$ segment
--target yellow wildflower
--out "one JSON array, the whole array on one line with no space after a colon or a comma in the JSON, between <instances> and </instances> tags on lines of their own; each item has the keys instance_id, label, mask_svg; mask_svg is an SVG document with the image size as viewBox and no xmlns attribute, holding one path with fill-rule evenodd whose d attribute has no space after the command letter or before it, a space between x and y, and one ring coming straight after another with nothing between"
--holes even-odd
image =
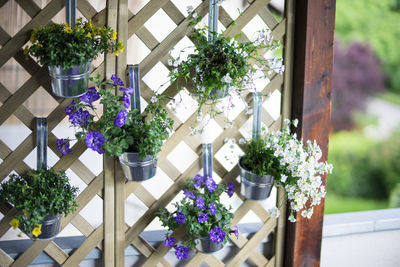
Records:
<instances>
[{"instance_id":1,"label":"yellow wildflower","mask_svg":"<svg viewBox=\"0 0 400 267\"><path fill-rule=\"evenodd\" d=\"M44 46L40 43L36 44L40 47L42 47Z\"/></svg>"},{"instance_id":2,"label":"yellow wildflower","mask_svg":"<svg viewBox=\"0 0 400 267\"><path fill-rule=\"evenodd\" d=\"M69 27L68 27L65 29L67 33L71 33L74 31Z\"/></svg>"},{"instance_id":3,"label":"yellow wildflower","mask_svg":"<svg viewBox=\"0 0 400 267\"><path fill-rule=\"evenodd\" d=\"M65 20L64 24L64 28L68 28L69 26L67 22Z\"/></svg>"},{"instance_id":4,"label":"yellow wildflower","mask_svg":"<svg viewBox=\"0 0 400 267\"><path fill-rule=\"evenodd\" d=\"M116 56L119 56L120 51L118 50L115 52Z\"/></svg>"},{"instance_id":5,"label":"yellow wildflower","mask_svg":"<svg viewBox=\"0 0 400 267\"><path fill-rule=\"evenodd\" d=\"M89 19L88 24L89 28L92 29L93 29L93 26L92 21L93 20Z\"/></svg>"},{"instance_id":6,"label":"yellow wildflower","mask_svg":"<svg viewBox=\"0 0 400 267\"><path fill-rule=\"evenodd\" d=\"M27 210L23 209L22 211L24 215L28 217L29 215L30 217L30 214Z\"/></svg>"},{"instance_id":7,"label":"yellow wildflower","mask_svg":"<svg viewBox=\"0 0 400 267\"><path fill-rule=\"evenodd\" d=\"M19 221L18 220L14 218L14 219L11 220L10 224L13 228L14 229L18 228L19 226Z\"/></svg>"},{"instance_id":8,"label":"yellow wildflower","mask_svg":"<svg viewBox=\"0 0 400 267\"><path fill-rule=\"evenodd\" d=\"M112 35L112 37L115 41L117 38L117 32L113 32Z\"/></svg>"},{"instance_id":9,"label":"yellow wildflower","mask_svg":"<svg viewBox=\"0 0 400 267\"><path fill-rule=\"evenodd\" d=\"M92 37L90 32L86 34L85 37L90 38Z\"/></svg>"},{"instance_id":10,"label":"yellow wildflower","mask_svg":"<svg viewBox=\"0 0 400 267\"><path fill-rule=\"evenodd\" d=\"M41 226L43 225L39 224L38 226L33 229L32 234L36 237L37 237L42 233L41 230Z\"/></svg>"},{"instance_id":11,"label":"yellow wildflower","mask_svg":"<svg viewBox=\"0 0 400 267\"><path fill-rule=\"evenodd\" d=\"M27 45L24 49L24 55L27 55L29 52L29 48Z\"/></svg>"},{"instance_id":12,"label":"yellow wildflower","mask_svg":"<svg viewBox=\"0 0 400 267\"><path fill-rule=\"evenodd\" d=\"M32 44L34 43L36 39L37 29L34 29L31 34L30 41Z\"/></svg>"}]
</instances>

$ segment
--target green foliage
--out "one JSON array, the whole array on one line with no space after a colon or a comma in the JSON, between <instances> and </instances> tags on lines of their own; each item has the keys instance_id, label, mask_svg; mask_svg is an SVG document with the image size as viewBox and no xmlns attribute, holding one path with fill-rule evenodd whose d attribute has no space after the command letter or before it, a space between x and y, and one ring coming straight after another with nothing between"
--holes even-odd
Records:
<instances>
[{"instance_id":1,"label":"green foliage","mask_svg":"<svg viewBox=\"0 0 400 267\"><path fill-rule=\"evenodd\" d=\"M383 209L388 209L388 204L387 200L373 199L356 197L339 195L333 192L328 188L329 191L327 195L325 200L324 213L327 214L332 214L350 212L366 211L370 210Z\"/></svg>"},{"instance_id":2,"label":"green foliage","mask_svg":"<svg viewBox=\"0 0 400 267\"><path fill-rule=\"evenodd\" d=\"M63 214L67 215L71 212L74 212L77 206L75 199L78 188L70 185L68 178L63 170L58 172L51 168L48 170L32 170L19 176L14 174L10 175L10 179L0 185L0 198L1 202L7 202L11 204L20 212L15 217L19 222L20 228L26 233L31 233L34 228L37 227L46 216L51 215Z\"/></svg>"},{"instance_id":3,"label":"green foliage","mask_svg":"<svg viewBox=\"0 0 400 267\"><path fill-rule=\"evenodd\" d=\"M36 57L42 65L55 66L61 66L65 69L69 68L73 66L82 64L92 60L102 53L111 53L116 52L117 57L124 48L122 43L116 41L117 35L110 27L100 28L93 25L90 20L84 23L80 17L76 22L75 28L70 28L67 23L61 24L55 24L32 30L30 41L33 45L25 47L24 53Z\"/></svg>"},{"instance_id":4,"label":"green foliage","mask_svg":"<svg viewBox=\"0 0 400 267\"><path fill-rule=\"evenodd\" d=\"M389 203L391 208L400 208L400 183L397 183L396 187L395 187L390 196L390 200Z\"/></svg>"},{"instance_id":5,"label":"green foliage","mask_svg":"<svg viewBox=\"0 0 400 267\"><path fill-rule=\"evenodd\" d=\"M215 40L212 42L208 41L208 27L200 28L195 27L202 18L198 17L192 21L193 33L190 38L195 44L194 52L183 61L180 56L175 60L171 58L169 64L174 67L170 74L170 79L171 83L177 80L184 81L189 88L193 88L191 95L198 101L199 105L198 112L200 113L202 106L206 104L211 106L210 112L211 118L222 112L215 108L217 101L216 96L219 91L221 95L231 95L236 94L239 96L244 89L254 89L254 79L265 78L268 72L272 73L273 71L282 72L283 68L281 62L276 58L265 59L263 55L267 50L274 51L280 48L280 42L273 40L270 31L265 30L260 32L256 41L240 42L240 34L230 38L225 35L214 32ZM257 74L260 77L255 77L257 70L262 70L264 74ZM192 19L195 13L191 13ZM181 52L185 51L186 47Z\"/></svg>"},{"instance_id":6,"label":"green foliage","mask_svg":"<svg viewBox=\"0 0 400 267\"><path fill-rule=\"evenodd\" d=\"M185 217L186 239L184 243L185 247L194 248L196 245L196 240L200 237L209 237L209 233L212 228L217 227L221 228L226 234L222 244L226 244L228 240L228 236L231 231L231 220L234 216L231 211L231 207L227 208L220 202L220 197L222 193L226 191L226 186L223 184L219 184L215 191L210 194L205 187L196 187L192 179L188 178L184 185L184 189L194 193L195 199L191 199L187 197L183 198L180 202L176 202L174 206L178 209L174 212L169 212L166 208L162 207L157 214L163 226L168 228L168 230L172 232L180 226L174 218L178 211L184 213ZM201 197L204 201L206 209L201 209L196 206L196 197ZM198 220L200 212L208 215L207 221L200 223ZM214 203L216 210L214 215L212 215L208 207L212 202Z\"/></svg>"},{"instance_id":7,"label":"green foliage","mask_svg":"<svg viewBox=\"0 0 400 267\"><path fill-rule=\"evenodd\" d=\"M398 41L400 38L400 29L399 25L400 17L397 0L383 0L379 1L371 0L356 0L350 1L342 0L338 0L336 10L336 21L335 32L341 39L347 42L356 41L369 42L377 53L379 58L384 62L384 69L388 76L388 84L390 89L400 93L400 51L398 48Z\"/></svg>"}]
</instances>

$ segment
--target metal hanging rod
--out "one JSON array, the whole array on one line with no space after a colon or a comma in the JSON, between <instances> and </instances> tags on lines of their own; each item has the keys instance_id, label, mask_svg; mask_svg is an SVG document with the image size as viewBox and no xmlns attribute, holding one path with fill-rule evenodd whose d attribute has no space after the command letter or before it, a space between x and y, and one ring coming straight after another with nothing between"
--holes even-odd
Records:
<instances>
[{"instance_id":1,"label":"metal hanging rod","mask_svg":"<svg viewBox=\"0 0 400 267\"><path fill-rule=\"evenodd\" d=\"M217 32L218 28L218 21L219 11L218 0L209 0L209 15L208 19L209 23L209 34L208 36L211 43L215 41L215 33Z\"/></svg>"},{"instance_id":2,"label":"metal hanging rod","mask_svg":"<svg viewBox=\"0 0 400 267\"><path fill-rule=\"evenodd\" d=\"M253 111L253 117L252 134L252 138L255 139L260 137L261 129L261 113L262 109L263 97L261 92L254 92L253 95L254 106Z\"/></svg>"},{"instance_id":3,"label":"metal hanging rod","mask_svg":"<svg viewBox=\"0 0 400 267\"><path fill-rule=\"evenodd\" d=\"M138 64L132 65L134 64L129 64L128 67L128 78L129 86L133 88L134 90L133 94L131 97L131 110L136 109L140 112L141 112L140 87L140 75L139 66Z\"/></svg>"},{"instance_id":4,"label":"metal hanging rod","mask_svg":"<svg viewBox=\"0 0 400 267\"><path fill-rule=\"evenodd\" d=\"M213 165L212 163L213 157L212 144L210 143L206 143L208 144L202 144L203 160L203 173L204 177L210 176L211 178L212 176Z\"/></svg>"},{"instance_id":5,"label":"metal hanging rod","mask_svg":"<svg viewBox=\"0 0 400 267\"><path fill-rule=\"evenodd\" d=\"M37 169L47 169L47 157L48 135L48 129L47 118L36 118L36 132L37 154Z\"/></svg>"},{"instance_id":6,"label":"metal hanging rod","mask_svg":"<svg viewBox=\"0 0 400 267\"><path fill-rule=\"evenodd\" d=\"M65 7L66 21L70 27L71 27L75 26L76 18L76 9L77 5L76 4L76 0L65 0Z\"/></svg>"}]
</instances>

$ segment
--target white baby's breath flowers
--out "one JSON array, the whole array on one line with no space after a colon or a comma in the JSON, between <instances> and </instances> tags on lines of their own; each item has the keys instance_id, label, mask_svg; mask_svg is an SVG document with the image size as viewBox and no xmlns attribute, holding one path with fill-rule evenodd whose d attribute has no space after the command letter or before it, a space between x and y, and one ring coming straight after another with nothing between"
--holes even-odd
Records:
<instances>
[{"instance_id":1,"label":"white baby's breath flowers","mask_svg":"<svg viewBox=\"0 0 400 267\"><path fill-rule=\"evenodd\" d=\"M157 97L156 96L152 96L150 100L152 104L153 103L156 103L157 101Z\"/></svg>"},{"instance_id":2,"label":"white baby's breath flowers","mask_svg":"<svg viewBox=\"0 0 400 267\"><path fill-rule=\"evenodd\" d=\"M272 218L278 218L280 215L280 211L277 207L273 207L273 208L267 210L268 216Z\"/></svg>"}]
</instances>

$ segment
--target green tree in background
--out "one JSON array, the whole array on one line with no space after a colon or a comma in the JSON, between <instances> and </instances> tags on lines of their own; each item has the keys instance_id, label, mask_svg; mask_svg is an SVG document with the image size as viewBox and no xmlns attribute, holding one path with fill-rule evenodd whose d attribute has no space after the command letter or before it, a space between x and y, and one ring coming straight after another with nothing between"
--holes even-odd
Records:
<instances>
[{"instance_id":1,"label":"green tree in background","mask_svg":"<svg viewBox=\"0 0 400 267\"><path fill-rule=\"evenodd\" d=\"M337 0L336 19L336 26L335 30L338 38L346 43L354 41L359 41L369 43L377 53L378 57L382 60L384 72L387 74L387 85L390 90L400 93L400 51L399 47L400 33L400 17L399 0L354 0L350 1L344 0Z\"/></svg>"}]
</instances>

